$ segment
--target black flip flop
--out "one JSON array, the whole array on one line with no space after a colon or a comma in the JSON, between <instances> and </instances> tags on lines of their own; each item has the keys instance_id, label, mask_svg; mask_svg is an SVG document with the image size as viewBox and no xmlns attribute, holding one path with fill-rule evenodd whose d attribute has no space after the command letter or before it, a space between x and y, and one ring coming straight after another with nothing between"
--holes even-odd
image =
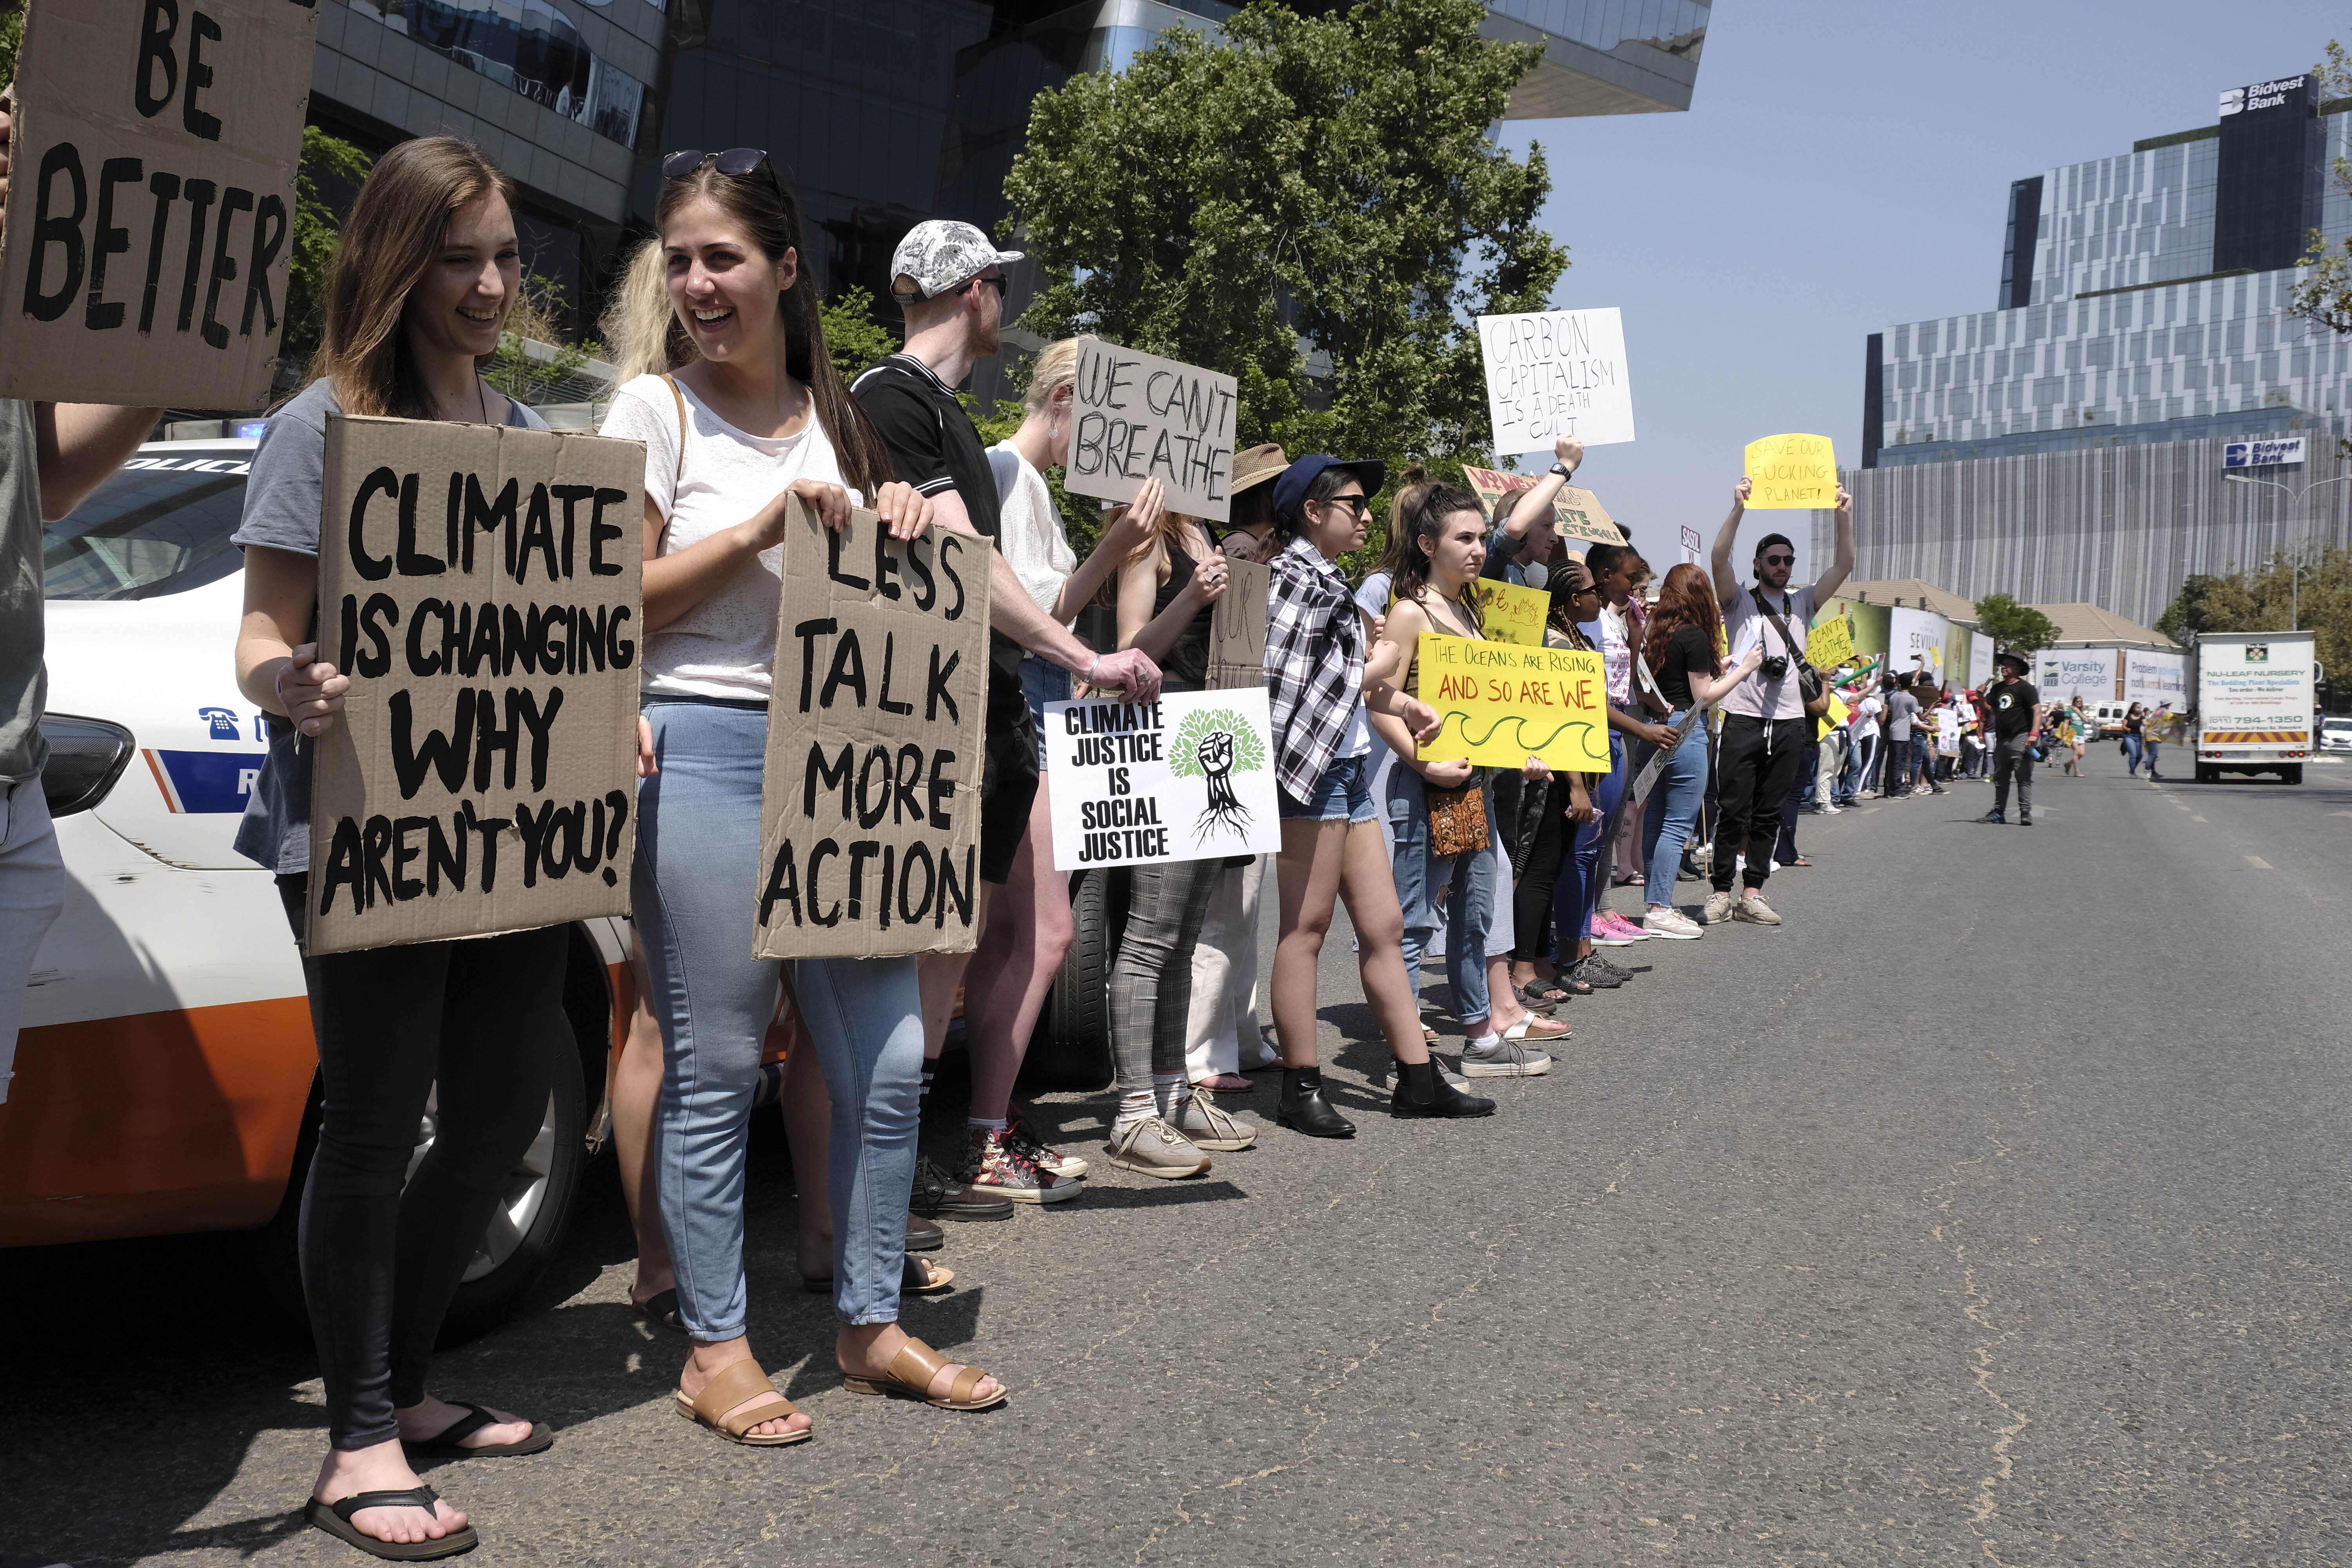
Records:
<instances>
[{"instance_id":1,"label":"black flip flop","mask_svg":"<svg viewBox=\"0 0 2352 1568\"><path fill-rule=\"evenodd\" d=\"M556 1429L544 1424L534 1423L528 1436L515 1443L469 1447L462 1446L462 1439L498 1421L491 1412L481 1406L459 1402L458 1407L469 1412L434 1437L412 1442L404 1440L404 1449L414 1458L465 1458L525 1455L541 1452L553 1445Z\"/></svg>"},{"instance_id":2,"label":"black flip flop","mask_svg":"<svg viewBox=\"0 0 2352 1568\"><path fill-rule=\"evenodd\" d=\"M330 1505L313 1498L305 1510L309 1523L356 1548L380 1559L411 1561L437 1559L469 1551L479 1544L479 1536L471 1525L440 1538L413 1542L392 1542L366 1534L351 1522L351 1515L366 1508L396 1506L416 1507L432 1513L438 1494L428 1485L407 1490L361 1491Z\"/></svg>"},{"instance_id":3,"label":"black flip flop","mask_svg":"<svg viewBox=\"0 0 2352 1568\"><path fill-rule=\"evenodd\" d=\"M1551 982L1537 977L1518 989L1517 994L1522 1004L1532 1009L1550 1009L1570 999L1570 994Z\"/></svg>"},{"instance_id":4,"label":"black flip flop","mask_svg":"<svg viewBox=\"0 0 2352 1568\"><path fill-rule=\"evenodd\" d=\"M658 1292L643 1303L632 1302L633 1308L657 1325L681 1334L686 1332L678 1312L678 1303L675 1288Z\"/></svg>"}]
</instances>

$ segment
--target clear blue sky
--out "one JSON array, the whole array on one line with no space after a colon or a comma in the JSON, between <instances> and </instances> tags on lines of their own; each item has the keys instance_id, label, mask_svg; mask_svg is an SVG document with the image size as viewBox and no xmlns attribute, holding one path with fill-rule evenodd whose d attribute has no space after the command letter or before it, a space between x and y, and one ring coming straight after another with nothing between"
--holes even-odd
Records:
<instances>
[{"instance_id":1,"label":"clear blue sky","mask_svg":"<svg viewBox=\"0 0 2352 1568\"><path fill-rule=\"evenodd\" d=\"M1963 6L1718 1L1689 112L1505 123L1504 142L1516 152L1540 139L1555 184L1544 220L1572 253L1554 303L1622 309L1639 440L1594 448L1581 475L1662 571L1684 522L1713 541L1749 439L1790 430L1832 436L1842 465L1859 462L1864 337L1893 323L1993 308L1999 280L2009 183L2064 163L2128 152L2133 140L2213 123L2221 89L2309 68L2332 36L2352 42L2352 6L2279 0L2243 11L2173 0L2078 5L2003 0ZM1809 513L1783 513L1800 552L1799 580L1809 578Z\"/></svg>"}]
</instances>

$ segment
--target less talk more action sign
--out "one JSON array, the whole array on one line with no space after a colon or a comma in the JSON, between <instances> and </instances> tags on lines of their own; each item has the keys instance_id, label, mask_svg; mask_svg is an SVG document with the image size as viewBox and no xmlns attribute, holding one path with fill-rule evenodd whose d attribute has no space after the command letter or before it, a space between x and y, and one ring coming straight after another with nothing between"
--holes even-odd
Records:
<instances>
[{"instance_id":1,"label":"less talk more action sign","mask_svg":"<svg viewBox=\"0 0 2352 1568\"><path fill-rule=\"evenodd\" d=\"M626 911L634 846L644 457L641 444L512 427L335 416L328 424L320 526L319 634L322 658L352 680L339 721L314 742L308 952L320 953L522 930Z\"/></svg>"},{"instance_id":2,"label":"less talk more action sign","mask_svg":"<svg viewBox=\"0 0 2352 1568\"><path fill-rule=\"evenodd\" d=\"M16 74L5 238L0 238L0 397L236 409L267 397L285 314L299 153L319 14L314 0L31 0Z\"/></svg>"}]
</instances>

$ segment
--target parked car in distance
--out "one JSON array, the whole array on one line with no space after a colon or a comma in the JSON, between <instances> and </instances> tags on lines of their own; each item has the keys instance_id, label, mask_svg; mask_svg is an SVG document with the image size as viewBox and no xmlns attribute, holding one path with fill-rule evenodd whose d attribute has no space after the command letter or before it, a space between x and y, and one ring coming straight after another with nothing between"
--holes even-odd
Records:
<instances>
[{"instance_id":1,"label":"parked car in distance","mask_svg":"<svg viewBox=\"0 0 2352 1568\"><path fill-rule=\"evenodd\" d=\"M2324 752L2352 752L2352 717L2324 717L2321 721L2318 748Z\"/></svg>"},{"instance_id":2,"label":"parked car in distance","mask_svg":"<svg viewBox=\"0 0 2352 1568\"><path fill-rule=\"evenodd\" d=\"M266 755L261 719L235 682L232 647L242 603L242 553L229 540L239 518L255 439L149 443L85 503L44 533L50 757L43 780L68 872L65 909L36 955L9 1096L0 1106L0 1247L199 1231L246 1230L272 1293L299 1310L293 1251L295 1208L318 1129L317 1061L301 964L270 875L233 849L234 832ZM609 1062L634 1000L625 922L600 919L573 926L562 1008L574 1049L562 1054L542 1130L517 1169L469 1267L445 1333L479 1332L517 1306L559 1249L583 1169L604 1139ZM416 1157L430 1148L436 1115L428 1105Z\"/></svg>"},{"instance_id":3,"label":"parked car in distance","mask_svg":"<svg viewBox=\"0 0 2352 1568\"><path fill-rule=\"evenodd\" d=\"M2126 731L2126 717L2131 704L2123 701L2102 701L2090 706L2086 716L2092 730L2085 740L2103 740L2123 735Z\"/></svg>"}]
</instances>

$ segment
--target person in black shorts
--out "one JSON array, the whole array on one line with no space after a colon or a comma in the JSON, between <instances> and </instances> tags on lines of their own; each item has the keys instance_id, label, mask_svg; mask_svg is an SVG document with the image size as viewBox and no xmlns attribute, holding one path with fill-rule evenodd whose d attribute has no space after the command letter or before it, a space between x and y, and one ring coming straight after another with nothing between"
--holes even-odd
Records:
<instances>
[{"instance_id":1,"label":"person in black shorts","mask_svg":"<svg viewBox=\"0 0 2352 1568\"><path fill-rule=\"evenodd\" d=\"M859 375L851 391L890 448L899 478L933 501L933 523L996 538L1001 521L998 490L984 445L953 390L975 363L1000 352L1005 265L1022 253L999 251L982 231L969 224L935 220L919 224L900 241L892 260L893 292L906 317L907 345ZM1035 605L1001 551L992 552L990 668L980 843L981 921L988 919L988 887L1006 881L1027 828L1039 781L1036 738L1019 671L1024 648L1064 667L1087 684L1145 703L1159 696L1161 674L1149 656L1133 649L1099 655ZM1039 1144L1011 1115L1009 1104L971 1127L959 1179L971 1186L1018 1201L1041 1202L1070 1194L1086 1163ZM921 961L928 1089L971 953L929 953ZM992 1075L1010 1084L1018 1061L992 1065Z\"/></svg>"}]
</instances>

